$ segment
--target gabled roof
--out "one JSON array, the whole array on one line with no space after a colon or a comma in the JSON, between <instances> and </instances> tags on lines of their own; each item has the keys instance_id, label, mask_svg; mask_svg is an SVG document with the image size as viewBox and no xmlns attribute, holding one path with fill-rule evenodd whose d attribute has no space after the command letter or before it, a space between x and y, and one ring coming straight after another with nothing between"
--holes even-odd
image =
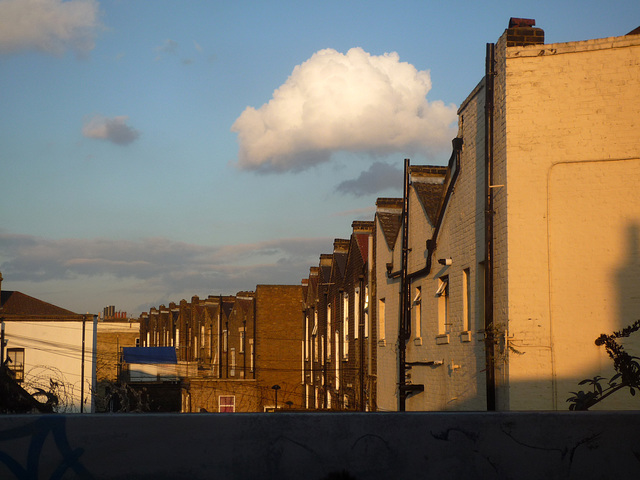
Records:
<instances>
[{"instance_id":1,"label":"gabled roof","mask_svg":"<svg viewBox=\"0 0 640 480\"><path fill-rule=\"evenodd\" d=\"M320 257L319 270L323 280L325 283L330 281L331 270L333 262L333 254L321 254Z\"/></svg>"},{"instance_id":2,"label":"gabled roof","mask_svg":"<svg viewBox=\"0 0 640 480\"><path fill-rule=\"evenodd\" d=\"M403 200L400 198L378 198L376 202L377 209L376 214L383 234L388 245L389 249L393 249L399 233L402 222L402 214Z\"/></svg>"},{"instance_id":3,"label":"gabled roof","mask_svg":"<svg viewBox=\"0 0 640 480\"><path fill-rule=\"evenodd\" d=\"M362 260L366 263L368 259L369 236L373 233L374 227L374 221L354 221L352 224L354 238L358 246Z\"/></svg>"},{"instance_id":4,"label":"gabled roof","mask_svg":"<svg viewBox=\"0 0 640 480\"><path fill-rule=\"evenodd\" d=\"M0 305L3 309L2 313L5 315L38 316L74 316L79 315L73 312L35 298L17 291L2 291L0 297Z\"/></svg>"},{"instance_id":5,"label":"gabled roof","mask_svg":"<svg viewBox=\"0 0 640 480\"><path fill-rule=\"evenodd\" d=\"M445 190L445 183L449 168L440 166L411 166L410 170L412 185L432 225L436 223L439 211L441 207Z\"/></svg>"},{"instance_id":6,"label":"gabled roof","mask_svg":"<svg viewBox=\"0 0 640 480\"><path fill-rule=\"evenodd\" d=\"M445 190L444 184L418 183L414 182L413 187L432 225L435 225Z\"/></svg>"},{"instance_id":7,"label":"gabled roof","mask_svg":"<svg viewBox=\"0 0 640 480\"><path fill-rule=\"evenodd\" d=\"M342 280L345 272L350 242L350 240L344 239L334 239L334 247L332 271L332 275L331 277L334 282L338 280Z\"/></svg>"},{"instance_id":8,"label":"gabled roof","mask_svg":"<svg viewBox=\"0 0 640 480\"><path fill-rule=\"evenodd\" d=\"M235 302L236 301L229 301L229 297L225 297L223 300L222 307L222 311L226 319L229 319L234 308Z\"/></svg>"}]
</instances>

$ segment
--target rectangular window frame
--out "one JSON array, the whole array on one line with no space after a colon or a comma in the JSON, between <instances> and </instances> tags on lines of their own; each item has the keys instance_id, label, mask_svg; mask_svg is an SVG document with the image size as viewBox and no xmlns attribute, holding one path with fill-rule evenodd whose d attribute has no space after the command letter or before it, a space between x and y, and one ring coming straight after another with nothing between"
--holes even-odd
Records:
<instances>
[{"instance_id":1,"label":"rectangular window frame","mask_svg":"<svg viewBox=\"0 0 640 480\"><path fill-rule=\"evenodd\" d=\"M449 300L449 287L450 283L448 275L444 275L438 278L438 287L436 291L436 297L438 297L438 336L444 336L449 334L451 327L450 323Z\"/></svg>"},{"instance_id":2,"label":"rectangular window frame","mask_svg":"<svg viewBox=\"0 0 640 480\"><path fill-rule=\"evenodd\" d=\"M9 361L7 362L7 366L14 376L15 381L18 383L22 383L24 380L24 372L25 352L25 348L7 348L6 353L6 357Z\"/></svg>"},{"instance_id":3,"label":"rectangular window frame","mask_svg":"<svg viewBox=\"0 0 640 480\"><path fill-rule=\"evenodd\" d=\"M342 356L343 360L348 360L349 350L349 296L347 293L343 293L343 320L342 337L343 343Z\"/></svg>"},{"instance_id":4,"label":"rectangular window frame","mask_svg":"<svg viewBox=\"0 0 640 480\"><path fill-rule=\"evenodd\" d=\"M382 298L378 300L378 308L377 312L378 322L378 346L386 346L386 298Z\"/></svg>"},{"instance_id":5,"label":"rectangular window frame","mask_svg":"<svg viewBox=\"0 0 640 480\"><path fill-rule=\"evenodd\" d=\"M469 332L471 329L471 299L470 268L463 269L462 290L463 309L462 316L462 332Z\"/></svg>"},{"instance_id":6,"label":"rectangular window frame","mask_svg":"<svg viewBox=\"0 0 640 480\"><path fill-rule=\"evenodd\" d=\"M218 409L219 413L235 413L235 395L220 395L218 399Z\"/></svg>"}]
</instances>

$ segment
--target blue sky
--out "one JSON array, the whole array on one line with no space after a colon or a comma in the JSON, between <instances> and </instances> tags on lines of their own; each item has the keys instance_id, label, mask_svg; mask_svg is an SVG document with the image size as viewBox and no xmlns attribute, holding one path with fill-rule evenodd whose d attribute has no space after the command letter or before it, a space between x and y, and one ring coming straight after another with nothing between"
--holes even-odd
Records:
<instances>
[{"instance_id":1,"label":"blue sky","mask_svg":"<svg viewBox=\"0 0 640 480\"><path fill-rule=\"evenodd\" d=\"M136 315L151 306L191 297L251 290L259 283L299 283L321 254L331 252L333 238L349 238L352 220L373 218L375 198L401 195L403 158L415 163L444 164L450 155L450 141L455 135L455 110L483 76L486 42L495 42L513 17L534 18L550 43L623 35L640 25L639 1L343 1L339 2L187 1L0 0L0 192L0 265L4 290L17 290L77 312L100 312L107 304Z\"/></svg>"}]
</instances>

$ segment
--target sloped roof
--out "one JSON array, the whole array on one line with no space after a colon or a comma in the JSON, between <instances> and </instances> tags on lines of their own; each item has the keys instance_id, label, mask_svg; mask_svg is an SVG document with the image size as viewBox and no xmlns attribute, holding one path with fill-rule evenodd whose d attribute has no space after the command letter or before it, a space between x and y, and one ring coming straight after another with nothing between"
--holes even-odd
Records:
<instances>
[{"instance_id":1,"label":"sloped roof","mask_svg":"<svg viewBox=\"0 0 640 480\"><path fill-rule=\"evenodd\" d=\"M444 184L438 184L418 182L414 182L412 185L432 225L436 223L438 214L442 201L445 189Z\"/></svg>"},{"instance_id":2,"label":"sloped roof","mask_svg":"<svg viewBox=\"0 0 640 480\"><path fill-rule=\"evenodd\" d=\"M373 233L374 227L374 221L354 221L352 224L353 231L353 235L360 251L361 257L364 262L367 262L368 256L369 236Z\"/></svg>"},{"instance_id":3,"label":"sloped roof","mask_svg":"<svg viewBox=\"0 0 640 480\"><path fill-rule=\"evenodd\" d=\"M432 225L435 225L442 204L447 176L449 172L448 168L443 166L418 165L410 167L410 173L413 187Z\"/></svg>"},{"instance_id":4,"label":"sloped roof","mask_svg":"<svg viewBox=\"0 0 640 480\"><path fill-rule=\"evenodd\" d=\"M384 237L389 248L393 249L399 233L402 222L402 214L403 200L400 198L378 198L376 202L377 209L376 214Z\"/></svg>"},{"instance_id":5,"label":"sloped roof","mask_svg":"<svg viewBox=\"0 0 640 480\"><path fill-rule=\"evenodd\" d=\"M2 291L0 297L0 305L3 309L3 314L8 315L22 315L45 316L76 316L76 313L43 301L17 291Z\"/></svg>"},{"instance_id":6,"label":"sloped roof","mask_svg":"<svg viewBox=\"0 0 640 480\"><path fill-rule=\"evenodd\" d=\"M346 267L347 258L348 256L348 252L335 252L334 255L334 267L333 271L334 273L333 280L340 280L343 278Z\"/></svg>"}]
</instances>

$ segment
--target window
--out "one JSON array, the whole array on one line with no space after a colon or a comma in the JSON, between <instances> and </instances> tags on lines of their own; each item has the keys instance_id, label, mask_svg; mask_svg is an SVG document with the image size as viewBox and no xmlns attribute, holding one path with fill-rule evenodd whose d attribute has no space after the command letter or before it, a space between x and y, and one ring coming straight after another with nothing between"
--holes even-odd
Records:
<instances>
[{"instance_id":1,"label":"window","mask_svg":"<svg viewBox=\"0 0 640 480\"><path fill-rule=\"evenodd\" d=\"M24 381L24 366L25 352L24 348L7 348L7 359L9 360L8 367L12 373L16 381L16 382L20 383Z\"/></svg>"},{"instance_id":2,"label":"window","mask_svg":"<svg viewBox=\"0 0 640 480\"><path fill-rule=\"evenodd\" d=\"M414 333L415 339L421 339L421 287L416 287L414 296L413 300L414 314Z\"/></svg>"},{"instance_id":3,"label":"window","mask_svg":"<svg viewBox=\"0 0 640 480\"><path fill-rule=\"evenodd\" d=\"M228 332L227 330L223 330L223 352L227 352L228 348Z\"/></svg>"},{"instance_id":4,"label":"window","mask_svg":"<svg viewBox=\"0 0 640 480\"><path fill-rule=\"evenodd\" d=\"M235 376L236 362L236 349L231 347L230 352L230 376Z\"/></svg>"},{"instance_id":5,"label":"window","mask_svg":"<svg viewBox=\"0 0 640 480\"><path fill-rule=\"evenodd\" d=\"M219 396L219 413L231 413L235 412L235 396Z\"/></svg>"},{"instance_id":6,"label":"window","mask_svg":"<svg viewBox=\"0 0 640 480\"><path fill-rule=\"evenodd\" d=\"M436 297L438 297L438 334L443 335L449 333L450 328L449 317L449 276L443 276L438 279L438 288L436 292Z\"/></svg>"},{"instance_id":7,"label":"window","mask_svg":"<svg viewBox=\"0 0 640 480\"><path fill-rule=\"evenodd\" d=\"M240 333L240 344L239 353L244 354L245 350L245 329L246 328L242 327L239 329Z\"/></svg>"},{"instance_id":8,"label":"window","mask_svg":"<svg viewBox=\"0 0 640 480\"><path fill-rule=\"evenodd\" d=\"M249 339L250 355L250 372L254 372L254 346L253 339L251 338Z\"/></svg>"},{"instance_id":9,"label":"window","mask_svg":"<svg viewBox=\"0 0 640 480\"><path fill-rule=\"evenodd\" d=\"M383 347L386 343L385 335L386 323L386 306L385 299L383 298L378 300L378 309L377 313L378 319L378 335L379 343Z\"/></svg>"},{"instance_id":10,"label":"window","mask_svg":"<svg viewBox=\"0 0 640 480\"><path fill-rule=\"evenodd\" d=\"M340 364L339 359L339 355L337 350L339 343L339 333L336 329L335 336L336 348L336 352L335 371L335 387L337 391L339 389L340 381L340 375L339 366Z\"/></svg>"},{"instance_id":11,"label":"window","mask_svg":"<svg viewBox=\"0 0 640 480\"><path fill-rule=\"evenodd\" d=\"M470 284L470 269L466 267L463 271L462 293L463 305L463 320L462 331L469 331L471 327L470 326L470 291L471 293Z\"/></svg>"},{"instance_id":12,"label":"window","mask_svg":"<svg viewBox=\"0 0 640 480\"><path fill-rule=\"evenodd\" d=\"M309 337L310 333L309 328L309 314L305 315L305 337L304 356L305 360L309 360Z\"/></svg>"},{"instance_id":13,"label":"window","mask_svg":"<svg viewBox=\"0 0 640 480\"><path fill-rule=\"evenodd\" d=\"M178 347L180 346L180 330L178 327L176 330L175 346Z\"/></svg>"},{"instance_id":14,"label":"window","mask_svg":"<svg viewBox=\"0 0 640 480\"><path fill-rule=\"evenodd\" d=\"M325 337L323 334L321 337L321 354L324 350L325 346ZM322 353L320 357L321 363L321 365L324 365L325 361L324 356ZM324 381L324 377L323 375L323 379Z\"/></svg>"},{"instance_id":15,"label":"window","mask_svg":"<svg viewBox=\"0 0 640 480\"><path fill-rule=\"evenodd\" d=\"M348 333L349 331L349 298L348 294L343 294L343 348L343 359L347 359L349 350L349 337Z\"/></svg>"},{"instance_id":16,"label":"window","mask_svg":"<svg viewBox=\"0 0 640 480\"><path fill-rule=\"evenodd\" d=\"M327 332L328 337L327 346L327 359L331 361L332 349L332 341L331 343L332 337L331 333L332 331L332 309L331 304L328 304L327 309Z\"/></svg>"},{"instance_id":17,"label":"window","mask_svg":"<svg viewBox=\"0 0 640 480\"><path fill-rule=\"evenodd\" d=\"M369 338L369 293L368 286L365 286L364 311L364 334L365 338Z\"/></svg>"},{"instance_id":18,"label":"window","mask_svg":"<svg viewBox=\"0 0 640 480\"><path fill-rule=\"evenodd\" d=\"M360 319L360 289L356 287L354 294L354 339L359 339Z\"/></svg>"},{"instance_id":19,"label":"window","mask_svg":"<svg viewBox=\"0 0 640 480\"><path fill-rule=\"evenodd\" d=\"M312 333L313 339L313 361L317 362L318 360L318 315L316 310L314 310L314 325Z\"/></svg>"}]
</instances>

